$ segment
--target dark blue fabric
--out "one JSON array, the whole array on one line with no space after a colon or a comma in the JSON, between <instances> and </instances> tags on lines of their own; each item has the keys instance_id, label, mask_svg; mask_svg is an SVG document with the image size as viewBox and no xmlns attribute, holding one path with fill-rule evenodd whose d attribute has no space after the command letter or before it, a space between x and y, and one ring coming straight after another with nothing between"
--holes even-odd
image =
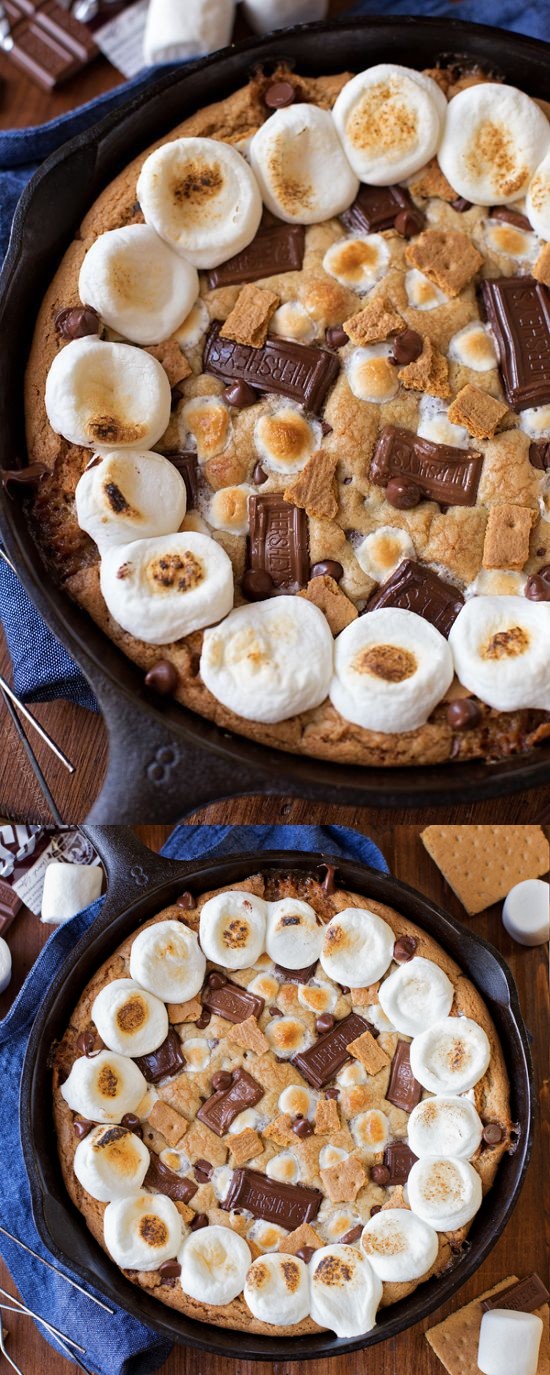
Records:
<instances>
[{"instance_id":1,"label":"dark blue fabric","mask_svg":"<svg viewBox=\"0 0 550 1375\"><path fill-rule=\"evenodd\" d=\"M549 0L496 0L486 0L485 5L479 0L435 0L361 0L353 8L353 13L369 16L392 14L406 16L413 15L426 18L447 17L452 19L494 26L548 41L550 37L550 9Z\"/></svg>"},{"instance_id":2,"label":"dark blue fabric","mask_svg":"<svg viewBox=\"0 0 550 1375\"><path fill-rule=\"evenodd\" d=\"M19 1120L19 1086L26 1047L36 1010L53 979L68 960L79 938L90 930L103 905L101 898L52 934L31 971L8 1016L0 1024L0 1081L3 1086L0 1125L0 1158L4 1161L2 1199L0 1214L1 1225L48 1260L54 1260L40 1238L32 1218L29 1186L23 1160ZM161 1366L169 1354L170 1344L119 1308L111 1317L57 1275L24 1252L0 1233L0 1251L25 1303L86 1349L85 1364L99 1375L149 1375ZM324 855L351 858L386 872L388 867L380 851L368 837L342 827L221 827L180 826L172 833L162 853L171 858L192 860L200 857L282 849L321 851Z\"/></svg>"}]
</instances>

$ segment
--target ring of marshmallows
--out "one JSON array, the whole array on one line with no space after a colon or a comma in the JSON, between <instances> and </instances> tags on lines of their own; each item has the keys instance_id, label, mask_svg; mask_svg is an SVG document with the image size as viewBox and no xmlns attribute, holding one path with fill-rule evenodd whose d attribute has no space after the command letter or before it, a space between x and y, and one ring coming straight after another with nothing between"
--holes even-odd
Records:
<instances>
[{"instance_id":1,"label":"ring of marshmallows","mask_svg":"<svg viewBox=\"0 0 550 1375\"><path fill-rule=\"evenodd\" d=\"M178 1258L182 1291L193 1299L215 1306L227 1305L241 1293L253 1317L277 1326L295 1325L308 1316L342 1336L357 1336L374 1326L384 1282L412 1282L429 1273L439 1253L439 1232L453 1231L471 1221L481 1204L481 1178L470 1162L480 1146L483 1126L469 1094L488 1069L492 1049L484 1028L467 1016L450 1016L455 990L439 964L419 956L396 966L393 957L395 934L387 922L367 907L344 908L323 925L310 903L290 897L271 902L238 888L213 895L201 908L198 934L176 920L161 920L142 928L131 943L129 977L114 979L95 996L90 1015L106 1047L91 1058L79 1057L59 1090L69 1107L97 1125L76 1146L73 1169L84 1191L105 1205L103 1238L110 1255L123 1269L155 1270L166 1260ZM254 1260L246 1240L230 1229L213 1224L192 1232L167 1196L148 1192L144 1185L151 1154L141 1138L120 1125L125 1113L139 1113L148 1086L135 1058L158 1050L170 1029L166 1004L195 998L203 985L207 960L229 972L259 966L252 990L267 992L263 955L291 970L320 962L329 994L335 983L362 988L380 980L379 999L385 1029L410 1037L411 1071L428 1095L411 1111L407 1139L416 1158L407 1183L409 1209L386 1207L365 1224L358 1247L336 1242L318 1249L308 1264L298 1257L271 1251ZM279 1110L312 1116L316 1097L310 1089L292 1084L280 1094ZM324 1147L326 1165L346 1155L330 1145ZM373 1113L360 1115L351 1128L360 1145L362 1121ZM375 1114L388 1140L388 1122L378 1110ZM299 988L307 1006L308 988Z\"/></svg>"},{"instance_id":2,"label":"ring of marshmallows","mask_svg":"<svg viewBox=\"0 0 550 1375\"><path fill-rule=\"evenodd\" d=\"M550 706L550 664L544 650L550 628L550 606L514 596L476 595L465 603L447 640L429 622L406 610L382 609L359 618L333 639L322 611L302 598L287 596L235 608L232 563L220 544L206 533L181 529L186 513L185 482L172 463L152 450L169 425L172 393L163 366L143 346L159 344L188 322L200 304L198 269L212 269L249 245L259 228L263 205L286 223L314 224L342 213L354 200L361 181L380 186L405 181L435 156L457 194L479 205L508 204L524 197L535 234L550 240L550 125L538 105L519 89L489 81L466 89L447 102L435 81L415 70L389 63L368 68L345 84L331 112L300 102L274 112L252 137L246 159L233 145L207 138L180 137L157 148L144 161L136 189L145 222L101 233L83 257L78 294L124 342L88 336L66 344L55 357L46 380L45 404L52 429L94 453L76 489L77 520L99 548L101 591L111 616L130 635L151 645L170 645L196 630L205 630L200 669L205 688L226 708L246 720L273 724L317 707L328 697L345 721L388 734L420 728L446 693L455 671L467 689L495 710ZM377 399L369 389L385 345L356 351L350 362L350 385L362 399ZM458 442L445 432L445 417L425 415L421 433ZM505 131L506 160L490 155L498 129ZM328 251L331 272L338 277L338 244ZM378 270L384 271L386 243L378 234ZM238 490L245 533L247 488ZM490 647L499 634L498 656Z\"/></svg>"}]
</instances>

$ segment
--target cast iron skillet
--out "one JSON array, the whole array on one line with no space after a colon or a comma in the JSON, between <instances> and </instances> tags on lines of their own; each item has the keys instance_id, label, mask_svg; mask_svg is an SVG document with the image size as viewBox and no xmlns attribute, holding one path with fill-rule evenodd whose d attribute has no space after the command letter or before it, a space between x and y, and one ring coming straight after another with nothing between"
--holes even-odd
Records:
<instances>
[{"instance_id":1,"label":"cast iron skillet","mask_svg":"<svg viewBox=\"0 0 550 1375\"><path fill-rule=\"evenodd\" d=\"M21 1122L25 1161L31 1187L34 1217L40 1235L54 1256L103 1294L168 1337L183 1344L228 1357L256 1360L310 1359L351 1352L389 1338L427 1316L455 1293L486 1257L503 1230L520 1193L530 1155L533 1123L533 1082L527 1035L510 971L498 951L422 895L396 879L355 862L336 859L338 881L357 892L393 906L432 935L471 978L486 1001L498 1029L511 1081L513 1120L521 1124L515 1153L503 1157L493 1186L473 1224L466 1249L450 1271L421 1285L412 1295L380 1313L378 1324L366 1337L342 1340L328 1333L290 1339L227 1331L191 1320L128 1283L92 1237L65 1190L56 1152L51 1103L50 1050L63 1033L83 988L96 969L136 927L186 890L196 893L236 882L257 870L316 873L327 856L299 851L255 853L187 863L162 860L144 849L129 830L91 826L84 828L105 861L108 873L108 896L91 932L84 935L44 998L29 1040L21 1083Z\"/></svg>"},{"instance_id":2,"label":"cast iron skillet","mask_svg":"<svg viewBox=\"0 0 550 1375\"><path fill-rule=\"evenodd\" d=\"M507 80L542 98L547 93L548 45L493 28L454 21L388 17L298 27L261 39L250 39L215 56L173 71L90 131L78 136L46 161L24 193L15 218L11 243L0 282L0 422L2 467L13 468L25 463L22 378L39 301L80 221L100 190L141 150L196 109L226 95L244 83L258 63L287 57L306 74L356 69L385 60L421 67L433 65L441 52L465 54L499 69ZM106 782L89 818L97 822L174 821L185 811L215 797L237 793L278 791L347 803L394 807L414 807L465 802L515 793L549 779L550 743L527 755L489 765L482 761L440 766L387 769L343 765L286 754L224 731L180 706L145 692L142 674L50 579L32 540L19 501L0 495L0 528L8 550L41 614L82 668L97 695L109 731L110 759Z\"/></svg>"}]
</instances>

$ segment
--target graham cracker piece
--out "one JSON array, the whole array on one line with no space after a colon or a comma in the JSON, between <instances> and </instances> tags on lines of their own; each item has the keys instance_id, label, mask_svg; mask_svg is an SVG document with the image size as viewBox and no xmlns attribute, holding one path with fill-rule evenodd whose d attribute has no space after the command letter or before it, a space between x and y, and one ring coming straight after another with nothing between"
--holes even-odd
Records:
<instances>
[{"instance_id":1,"label":"graham cracker piece","mask_svg":"<svg viewBox=\"0 0 550 1375\"><path fill-rule=\"evenodd\" d=\"M175 339L169 339L157 345L149 346L144 350L160 362L166 372L170 386L174 387L192 375L192 369L186 357Z\"/></svg>"},{"instance_id":2,"label":"graham cracker piece","mask_svg":"<svg viewBox=\"0 0 550 1375\"><path fill-rule=\"evenodd\" d=\"M284 500L306 510L308 515L319 518L335 519L338 512L338 490L336 478L336 472L339 460L337 455L319 449L311 457L292 483L283 493Z\"/></svg>"},{"instance_id":3,"label":"graham cracker piece","mask_svg":"<svg viewBox=\"0 0 550 1375\"><path fill-rule=\"evenodd\" d=\"M171 1024L177 1024L187 1022L194 1022L201 1015L202 1007L200 1000L196 997L181 1003L171 1003L167 1004L169 1020Z\"/></svg>"},{"instance_id":4,"label":"graham cracker piece","mask_svg":"<svg viewBox=\"0 0 550 1375\"><path fill-rule=\"evenodd\" d=\"M320 1175L326 1192L332 1202L353 1202L366 1179L366 1173L359 1159L354 1155L350 1154L343 1160L320 1171Z\"/></svg>"},{"instance_id":5,"label":"graham cracker piece","mask_svg":"<svg viewBox=\"0 0 550 1375\"><path fill-rule=\"evenodd\" d=\"M550 242L543 244L532 270L532 274L537 280L550 287Z\"/></svg>"},{"instance_id":6,"label":"graham cracker piece","mask_svg":"<svg viewBox=\"0 0 550 1375\"><path fill-rule=\"evenodd\" d=\"M528 878L540 877L548 871L550 860L550 847L540 825L431 825L421 833L422 843L469 914L479 913L506 896L514 885Z\"/></svg>"},{"instance_id":7,"label":"graham cracker piece","mask_svg":"<svg viewBox=\"0 0 550 1375\"><path fill-rule=\"evenodd\" d=\"M490 508L485 535L482 563L484 568L496 568L522 570L529 556L530 535L533 517L532 511L526 507L505 503Z\"/></svg>"},{"instance_id":8,"label":"graham cracker piece","mask_svg":"<svg viewBox=\"0 0 550 1375\"><path fill-rule=\"evenodd\" d=\"M368 1074L374 1075L391 1063L390 1058L372 1035L367 1029L362 1035L350 1043L347 1048L351 1055L362 1063Z\"/></svg>"},{"instance_id":9,"label":"graham cracker piece","mask_svg":"<svg viewBox=\"0 0 550 1375\"><path fill-rule=\"evenodd\" d=\"M259 1054L264 1054L270 1049L268 1040L258 1025L256 1018L251 1015L242 1022L230 1026L226 1035L226 1039L246 1050L251 1050Z\"/></svg>"},{"instance_id":10,"label":"graham cracker piece","mask_svg":"<svg viewBox=\"0 0 550 1375\"><path fill-rule=\"evenodd\" d=\"M465 427L471 436L480 440L493 437L503 420L509 413L507 405L474 384L468 383L457 394L448 410L448 417L451 422Z\"/></svg>"},{"instance_id":11,"label":"graham cracker piece","mask_svg":"<svg viewBox=\"0 0 550 1375\"><path fill-rule=\"evenodd\" d=\"M271 291L248 283L241 289L235 305L226 319L220 331L220 337L232 340L242 345L247 345L258 348L262 347L265 343L271 318L280 303L279 295Z\"/></svg>"},{"instance_id":12,"label":"graham cracker piece","mask_svg":"<svg viewBox=\"0 0 550 1375\"><path fill-rule=\"evenodd\" d=\"M280 1240L278 1250L290 1254L295 1254L304 1247L310 1247L315 1250L322 1248L323 1243L309 1223L304 1223Z\"/></svg>"},{"instance_id":13,"label":"graham cracker piece","mask_svg":"<svg viewBox=\"0 0 550 1375\"><path fill-rule=\"evenodd\" d=\"M361 989L350 988L350 995L352 1007L359 1006L368 1006L379 1002L378 993L380 985L380 979L374 983Z\"/></svg>"},{"instance_id":14,"label":"graham cracker piece","mask_svg":"<svg viewBox=\"0 0 550 1375\"><path fill-rule=\"evenodd\" d=\"M186 1223L190 1223L195 1215L194 1211L187 1204L180 1200L175 1200L175 1206L185 1224Z\"/></svg>"},{"instance_id":15,"label":"graham cracker piece","mask_svg":"<svg viewBox=\"0 0 550 1375\"><path fill-rule=\"evenodd\" d=\"M265 1127L262 1133L265 1138L274 1141L276 1145L284 1146L296 1143L296 1136L292 1130L290 1115L283 1113Z\"/></svg>"},{"instance_id":16,"label":"graham cracker piece","mask_svg":"<svg viewBox=\"0 0 550 1375\"><path fill-rule=\"evenodd\" d=\"M192 1163L199 1159L206 1159L214 1165L224 1165L227 1158L228 1149L224 1140L216 1135L208 1126L197 1119L190 1127L186 1136L185 1151Z\"/></svg>"},{"instance_id":17,"label":"graham cracker piece","mask_svg":"<svg viewBox=\"0 0 550 1375\"><path fill-rule=\"evenodd\" d=\"M232 1161L237 1167L242 1165L247 1161L259 1155L263 1150L263 1144L260 1137L254 1129L248 1128L239 1133L230 1135L229 1140L229 1144Z\"/></svg>"},{"instance_id":18,"label":"graham cracker piece","mask_svg":"<svg viewBox=\"0 0 550 1375\"><path fill-rule=\"evenodd\" d=\"M451 389L449 383L449 365L447 359L437 348L431 339L427 335L424 339L423 349L418 358L399 370L398 377L405 388L417 390L442 399L448 399L451 395Z\"/></svg>"},{"instance_id":19,"label":"graham cracker piece","mask_svg":"<svg viewBox=\"0 0 550 1375\"><path fill-rule=\"evenodd\" d=\"M391 303L381 294L369 303L361 310L344 321L343 327L352 342L359 345L385 341L390 335L401 333L407 329L407 324L395 310Z\"/></svg>"},{"instance_id":20,"label":"graham cracker piece","mask_svg":"<svg viewBox=\"0 0 550 1375\"><path fill-rule=\"evenodd\" d=\"M473 277L483 264L483 258L466 234L459 230L429 228L406 246L405 257L407 262L422 272L449 297L455 297Z\"/></svg>"},{"instance_id":21,"label":"graham cracker piece","mask_svg":"<svg viewBox=\"0 0 550 1375\"><path fill-rule=\"evenodd\" d=\"M338 1111L336 1103L333 1099L321 1099L317 1101L315 1117L315 1133L318 1135L329 1135L338 1131L340 1127L340 1123Z\"/></svg>"},{"instance_id":22,"label":"graham cracker piece","mask_svg":"<svg viewBox=\"0 0 550 1375\"><path fill-rule=\"evenodd\" d=\"M341 589L333 578L327 575L320 575L310 580L306 589L302 590L298 595L318 606L325 616L333 635L336 636L359 615L355 606Z\"/></svg>"},{"instance_id":23,"label":"graham cracker piece","mask_svg":"<svg viewBox=\"0 0 550 1375\"><path fill-rule=\"evenodd\" d=\"M159 1099L154 1104L148 1118L149 1122L153 1128L161 1133L170 1145L176 1147L188 1130L188 1122L168 1104Z\"/></svg>"},{"instance_id":24,"label":"graham cracker piece","mask_svg":"<svg viewBox=\"0 0 550 1375\"><path fill-rule=\"evenodd\" d=\"M381 1206L381 1210L396 1209L405 1209L410 1210L410 1206L405 1199L404 1189L402 1185L396 1185L393 1189L391 1194Z\"/></svg>"},{"instance_id":25,"label":"graham cracker piece","mask_svg":"<svg viewBox=\"0 0 550 1375\"><path fill-rule=\"evenodd\" d=\"M480 1375L477 1360L480 1326L483 1315L482 1302L502 1291L518 1279L514 1274L501 1281L424 1333L427 1341L449 1375ZM544 1303L536 1312L545 1325L546 1336L542 1339L538 1369L538 1375L549 1375L548 1343L549 1305Z\"/></svg>"},{"instance_id":26,"label":"graham cracker piece","mask_svg":"<svg viewBox=\"0 0 550 1375\"><path fill-rule=\"evenodd\" d=\"M410 183L408 188L412 195L424 198L438 198L450 203L457 199L457 193L443 174L435 156L418 172L414 181Z\"/></svg>"}]
</instances>

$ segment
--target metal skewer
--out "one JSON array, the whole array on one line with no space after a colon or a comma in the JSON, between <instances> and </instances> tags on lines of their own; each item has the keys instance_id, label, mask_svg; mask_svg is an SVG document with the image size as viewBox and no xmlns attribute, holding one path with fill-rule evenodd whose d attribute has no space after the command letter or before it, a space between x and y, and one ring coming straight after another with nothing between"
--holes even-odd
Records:
<instances>
[{"instance_id":1,"label":"metal skewer","mask_svg":"<svg viewBox=\"0 0 550 1375\"><path fill-rule=\"evenodd\" d=\"M85 1354L85 1348L75 1341L67 1336L47 1320L32 1310L20 1300L0 1287L0 1294L10 1301L10 1305L17 1305L15 1306L9 1306L5 1303L0 1303L0 1310L24 1314L43 1324L52 1334L66 1342L77 1349L81 1354Z\"/></svg>"},{"instance_id":2,"label":"metal skewer","mask_svg":"<svg viewBox=\"0 0 550 1375\"><path fill-rule=\"evenodd\" d=\"M65 767L71 775L76 769L63 751L53 740L45 729L36 719L17 696L4 678L0 674L0 688L11 700L15 704L32 727Z\"/></svg>"},{"instance_id":3,"label":"metal skewer","mask_svg":"<svg viewBox=\"0 0 550 1375\"><path fill-rule=\"evenodd\" d=\"M0 546L0 556L7 565L17 577L17 573L15 567L3 549ZM0 3L0 22L1 22L3 7Z\"/></svg>"},{"instance_id":4,"label":"metal skewer","mask_svg":"<svg viewBox=\"0 0 550 1375\"><path fill-rule=\"evenodd\" d=\"M90 1293L70 1277L66 1275L54 1265L39 1254L26 1244L22 1242L0 1224L0 1233L52 1271L61 1278L110 1315L113 1316L115 1311L114 1309Z\"/></svg>"},{"instance_id":5,"label":"metal skewer","mask_svg":"<svg viewBox=\"0 0 550 1375\"><path fill-rule=\"evenodd\" d=\"M0 1311L5 1311L24 1316L30 1317L43 1324L48 1333L56 1339L58 1345L71 1360L76 1362L86 1375L95 1375L83 1361L81 1356L76 1356L74 1350L70 1349L68 1343L80 1353L85 1354L85 1349L81 1347L44 1320L22 1304L17 1307L13 1307L0 1303ZM9 1361L9 1358L3 1345L0 1349ZM19 1372L19 1368L11 1361L14 1369Z\"/></svg>"},{"instance_id":6,"label":"metal skewer","mask_svg":"<svg viewBox=\"0 0 550 1375\"><path fill-rule=\"evenodd\" d=\"M16 1375L23 1375L23 1373L13 1360L12 1360L5 1347L1 1321L0 1324L0 1350L8 1363L16 1373Z\"/></svg>"},{"instance_id":7,"label":"metal skewer","mask_svg":"<svg viewBox=\"0 0 550 1375\"><path fill-rule=\"evenodd\" d=\"M39 763L13 705L7 694L2 691L2 697L37 781L53 817L57 824L62 825L63 819L53 797Z\"/></svg>"}]
</instances>

